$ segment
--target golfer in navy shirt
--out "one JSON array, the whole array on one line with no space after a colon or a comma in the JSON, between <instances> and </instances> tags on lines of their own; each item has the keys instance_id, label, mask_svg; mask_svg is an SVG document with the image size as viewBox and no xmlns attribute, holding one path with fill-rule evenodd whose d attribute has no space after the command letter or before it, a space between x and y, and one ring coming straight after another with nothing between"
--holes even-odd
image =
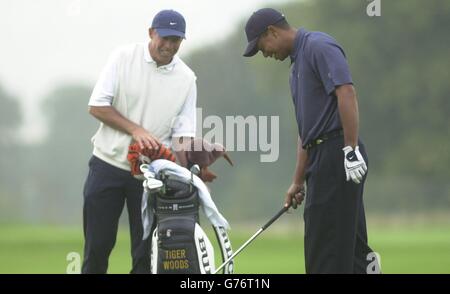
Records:
<instances>
[{"instance_id":1,"label":"golfer in navy shirt","mask_svg":"<svg viewBox=\"0 0 450 294\"><path fill-rule=\"evenodd\" d=\"M356 93L344 51L334 38L324 33L308 31L304 29L297 30L289 25L282 13L270 8L263 8L252 14L245 27L248 43L244 56L249 57L261 51L265 58L270 57L282 61L289 57L291 62L290 84L299 132L296 167L292 183L286 194L285 206L297 207L304 199L306 186L307 194L304 213L305 229L305 263L306 273L373 273L373 257L376 256L368 245L363 198L363 189L367 174L368 158L363 144L358 137L359 116Z\"/></svg>"}]
</instances>

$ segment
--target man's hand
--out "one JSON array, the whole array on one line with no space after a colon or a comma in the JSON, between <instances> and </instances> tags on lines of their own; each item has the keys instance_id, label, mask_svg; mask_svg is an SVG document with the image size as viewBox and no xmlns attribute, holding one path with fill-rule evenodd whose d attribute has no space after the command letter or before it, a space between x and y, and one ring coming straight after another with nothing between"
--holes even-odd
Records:
<instances>
[{"instance_id":1,"label":"man's hand","mask_svg":"<svg viewBox=\"0 0 450 294\"><path fill-rule=\"evenodd\" d=\"M303 185L292 183L287 192L286 193L285 203L284 207L288 207L292 206L295 210L299 204L300 205L304 199L305 195L305 190Z\"/></svg>"},{"instance_id":2,"label":"man's hand","mask_svg":"<svg viewBox=\"0 0 450 294\"><path fill-rule=\"evenodd\" d=\"M344 167L346 174L346 180L349 181L350 179L357 184L359 184L367 171L367 166L359 150L359 146L356 146L354 150L351 146L347 146L343 148L344 154Z\"/></svg>"},{"instance_id":3,"label":"man's hand","mask_svg":"<svg viewBox=\"0 0 450 294\"><path fill-rule=\"evenodd\" d=\"M138 143L141 149L146 148L151 149L158 150L161 144L157 138L153 136L149 133L145 129L141 127L136 127L131 133L133 140Z\"/></svg>"}]
</instances>

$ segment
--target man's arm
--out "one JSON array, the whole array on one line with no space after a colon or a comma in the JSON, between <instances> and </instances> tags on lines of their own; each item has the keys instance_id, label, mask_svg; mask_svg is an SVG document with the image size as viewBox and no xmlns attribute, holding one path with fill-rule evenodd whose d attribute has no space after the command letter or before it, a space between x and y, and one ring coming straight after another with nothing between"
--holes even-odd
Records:
<instances>
[{"instance_id":1,"label":"man's arm","mask_svg":"<svg viewBox=\"0 0 450 294\"><path fill-rule=\"evenodd\" d=\"M110 56L107 63L103 69L91 95L89 103L89 113L105 124L119 131L123 132L132 136L135 141L139 144L141 148L146 147L152 149L159 149L158 139L149 134L145 129L126 118L117 111L112 105L113 98L117 94L116 89L119 82L118 75L118 66L121 56L121 49L116 49Z\"/></svg>"},{"instance_id":2,"label":"man's arm","mask_svg":"<svg viewBox=\"0 0 450 294\"><path fill-rule=\"evenodd\" d=\"M133 138L140 146L142 148L146 147L150 149L159 149L160 144L159 140L150 134L145 129L126 118L117 111L114 107L110 106L89 106L89 113L102 122L107 125L115 129L128 134L132 136Z\"/></svg>"},{"instance_id":3,"label":"man's arm","mask_svg":"<svg viewBox=\"0 0 450 294\"><path fill-rule=\"evenodd\" d=\"M350 146L354 149L358 142L359 118L358 107L356 92L352 84L346 84L337 87L335 91L337 97L339 113L344 133L344 138L345 146Z\"/></svg>"},{"instance_id":4,"label":"man's arm","mask_svg":"<svg viewBox=\"0 0 450 294\"><path fill-rule=\"evenodd\" d=\"M350 84L346 84L341 86L337 87L336 92L340 117L344 132L344 148L342 149L344 152L344 167L346 175L347 182L351 180L358 185L362 180L367 171L367 165L359 150L358 141L358 135L359 119L357 99L354 87Z\"/></svg>"},{"instance_id":5,"label":"man's arm","mask_svg":"<svg viewBox=\"0 0 450 294\"><path fill-rule=\"evenodd\" d=\"M302 146L302 141L299 135L298 140L297 155L297 159L295 171L293 179L291 185L286 193L285 203L285 207L289 207L292 203L293 209L297 208L297 205L300 205L304 198L304 189L305 173L307 161L307 152Z\"/></svg>"}]
</instances>

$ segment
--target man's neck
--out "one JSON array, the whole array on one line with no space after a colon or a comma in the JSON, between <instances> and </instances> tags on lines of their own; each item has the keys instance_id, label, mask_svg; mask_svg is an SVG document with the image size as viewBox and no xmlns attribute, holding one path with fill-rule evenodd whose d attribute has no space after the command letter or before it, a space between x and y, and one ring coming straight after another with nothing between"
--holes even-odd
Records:
<instances>
[{"instance_id":1,"label":"man's neck","mask_svg":"<svg viewBox=\"0 0 450 294\"><path fill-rule=\"evenodd\" d=\"M287 37L286 35L288 50L289 50L289 54L293 54L292 53L294 49L295 39L297 35L298 30L294 28L291 28L288 32Z\"/></svg>"}]
</instances>

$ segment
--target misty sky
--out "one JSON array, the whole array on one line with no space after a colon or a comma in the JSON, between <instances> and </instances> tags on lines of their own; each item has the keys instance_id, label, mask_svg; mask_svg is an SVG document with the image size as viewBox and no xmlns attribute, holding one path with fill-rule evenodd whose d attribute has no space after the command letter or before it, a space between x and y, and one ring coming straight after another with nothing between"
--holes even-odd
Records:
<instances>
[{"instance_id":1,"label":"misty sky","mask_svg":"<svg viewBox=\"0 0 450 294\"><path fill-rule=\"evenodd\" d=\"M42 135L43 125L35 106L37 101L49 93L60 84L83 82L90 84L94 83L109 54L116 46L129 43L147 41L147 26L155 14L162 9L176 9L185 16L187 24L187 40L183 43L179 53L182 57L191 51L224 38L236 30L244 30L237 26L256 9L269 6L277 8L288 0L243 0L239 1L189 0L41 0L1 0L0 5L0 34L2 42L0 58L0 83L8 93L24 102L23 106L27 115L25 127L28 141L33 141Z\"/></svg>"}]
</instances>

